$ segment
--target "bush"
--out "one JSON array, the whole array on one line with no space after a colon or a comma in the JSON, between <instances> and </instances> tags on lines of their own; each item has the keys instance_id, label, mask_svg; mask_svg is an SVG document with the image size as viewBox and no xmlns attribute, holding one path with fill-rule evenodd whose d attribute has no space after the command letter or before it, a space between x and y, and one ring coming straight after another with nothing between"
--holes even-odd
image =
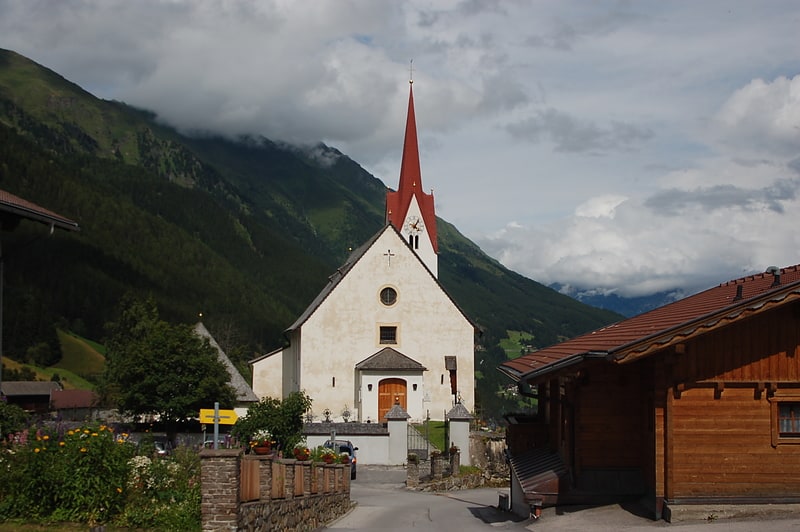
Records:
<instances>
[{"instance_id":1,"label":"bush","mask_svg":"<svg viewBox=\"0 0 800 532\"><path fill-rule=\"evenodd\" d=\"M200 460L196 452L187 447L177 447L170 458L153 459L146 455L135 456L129 462L130 474L126 488L126 504L123 513L114 521L120 526L153 530L199 530L201 521L200 508L201 495L200 486Z\"/></svg>"},{"instance_id":2,"label":"bush","mask_svg":"<svg viewBox=\"0 0 800 532\"><path fill-rule=\"evenodd\" d=\"M0 472L0 519L27 517L46 521L77 521L91 524L105 522L124 508L124 490L127 478L127 462L134 453L134 447L104 425L94 425L61 433L58 429L40 429L22 432L15 439L19 442L3 454Z\"/></svg>"},{"instance_id":3,"label":"bush","mask_svg":"<svg viewBox=\"0 0 800 532\"><path fill-rule=\"evenodd\" d=\"M177 448L171 457L156 459L143 455L136 455L136 446L128 441L127 434L117 434L105 425L88 425L78 429L66 430L57 428L25 430L15 435L8 447L0 451L0 521L15 519L41 523L78 522L93 525L101 523L152 530L200 530L200 460L196 452L188 447Z\"/></svg>"}]
</instances>

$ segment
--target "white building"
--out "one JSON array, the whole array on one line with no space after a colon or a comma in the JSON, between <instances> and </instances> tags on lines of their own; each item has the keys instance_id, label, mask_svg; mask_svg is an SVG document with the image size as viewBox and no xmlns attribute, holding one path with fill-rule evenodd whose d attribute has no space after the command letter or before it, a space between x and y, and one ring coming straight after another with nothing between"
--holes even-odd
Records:
<instances>
[{"instance_id":1,"label":"white building","mask_svg":"<svg viewBox=\"0 0 800 532\"><path fill-rule=\"evenodd\" d=\"M286 332L290 344L253 360L253 389L258 396L284 397L293 391L303 390L313 401L313 413L317 420L323 419L327 410L332 420L382 421L386 412L396 403L404 408L414 421L430 418L440 421L458 400L469 410L474 409L474 326L438 283L438 248L433 197L422 190L412 90L410 95L399 190L387 193L386 214L387 224L331 275L329 283Z\"/></svg>"}]
</instances>

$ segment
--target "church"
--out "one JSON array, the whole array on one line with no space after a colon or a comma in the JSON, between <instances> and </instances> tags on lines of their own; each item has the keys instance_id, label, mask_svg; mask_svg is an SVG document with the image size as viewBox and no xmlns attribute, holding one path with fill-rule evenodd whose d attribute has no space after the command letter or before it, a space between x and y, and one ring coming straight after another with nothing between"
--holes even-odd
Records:
<instances>
[{"instance_id":1,"label":"church","mask_svg":"<svg viewBox=\"0 0 800 532\"><path fill-rule=\"evenodd\" d=\"M259 397L284 397L294 391L304 391L312 400L313 420L383 422L388 411L397 403L409 414L411 421L440 420L459 402L469 411L474 410L474 352L476 328L438 282L438 246L433 194L423 192L413 97L413 84L411 80L399 185L397 191L388 191L386 199L386 224L346 260L330 277L327 285L287 330L288 345L251 360L254 393Z\"/></svg>"}]
</instances>

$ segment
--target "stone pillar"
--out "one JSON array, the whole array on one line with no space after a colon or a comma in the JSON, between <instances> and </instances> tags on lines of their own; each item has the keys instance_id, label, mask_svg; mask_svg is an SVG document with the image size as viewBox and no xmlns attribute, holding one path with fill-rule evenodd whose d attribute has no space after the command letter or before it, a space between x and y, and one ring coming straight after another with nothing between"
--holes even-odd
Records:
<instances>
[{"instance_id":1,"label":"stone pillar","mask_svg":"<svg viewBox=\"0 0 800 532\"><path fill-rule=\"evenodd\" d=\"M432 479L436 480L440 480L443 478L444 462L444 456L437 451L433 453L432 452L430 461L431 463L431 475Z\"/></svg>"},{"instance_id":2,"label":"stone pillar","mask_svg":"<svg viewBox=\"0 0 800 532\"><path fill-rule=\"evenodd\" d=\"M454 445L459 448L462 454L461 463L464 465L471 465L470 452L469 446L470 442L470 431L469 427L472 416L462 403L457 403L447 415L449 426L450 441L445 444L451 447ZM453 471L454 476L459 471Z\"/></svg>"},{"instance_id":3,"label":"stone pillar","mask_svg":"<svg viewBox=\"0 0 800 532\"><path fill-rule=\"evenodd\" d=\"M284 467L284 487L283 485L284 497L286 500L290 500L294 498L295 494L295 475L294 460L285 459L281 459L280 462Z\"/></svg>"},{"instance_id":4,"label":"stone pillar","mask_svg":"<svg viewBox=\"0 0 800 532\"><path fill-rule=\"evenodd\" d=\"M450 456L450 464L451 476L458 476L460 469L460 459L461 451L451 451Z\"/></svg>"},{"instance_id":5,"label":"stone pillar","mask_svg":"<svg viewBox=\"0 0 800 532\"><path fill-rule=\"evenodd\" d=\"M238 449L205 449L200 452L201 466L201 526L203 531L236 531L238 526L239 491L240 487L240 463L242 451Z\"/></svg>"},{"instance_id":6,"label":"stone pillar","mask_svg":"<svg viewBox=\"0 0 800 532\"><path fill-rule=\"evenodd\" d=\"M410 488L416 488L419 484L419 459L415 454L414 457L410 456L407 465L407 473L406 486Z\"/></svg>"},{"instance_id":7,"label":"stone pillar","mask_svg":"<svg viewBox=\"0 0 800 532\"><path fill-rule=\"evenodd\" d=\"M388 457L389 465L400 465L404 463L407 457L408 447L408 420L410 416L399 404L395 404L386 414L388 433L389 431L389 455Z\"/></svg>"}]
</instances>

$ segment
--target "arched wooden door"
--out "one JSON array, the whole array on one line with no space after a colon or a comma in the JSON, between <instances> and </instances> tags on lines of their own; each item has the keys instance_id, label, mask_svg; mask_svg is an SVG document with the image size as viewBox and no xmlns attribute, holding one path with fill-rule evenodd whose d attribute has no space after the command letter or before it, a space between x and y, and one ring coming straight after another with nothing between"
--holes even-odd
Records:
<instances>
[{"instance_id":1,"label":"arched wooden door","mask_svg":"<svg viewBox=\"0 0 800 532\"><path fill-rule=\"evenodd\" d=\"M384 421L385 416L395 403L399 404L405 410L407 410L407 403L406 398L407 384L405 380L397 378L388 378L379 381L378 388L378 416L380 421Z\"/></svg>"}]
</instances>

